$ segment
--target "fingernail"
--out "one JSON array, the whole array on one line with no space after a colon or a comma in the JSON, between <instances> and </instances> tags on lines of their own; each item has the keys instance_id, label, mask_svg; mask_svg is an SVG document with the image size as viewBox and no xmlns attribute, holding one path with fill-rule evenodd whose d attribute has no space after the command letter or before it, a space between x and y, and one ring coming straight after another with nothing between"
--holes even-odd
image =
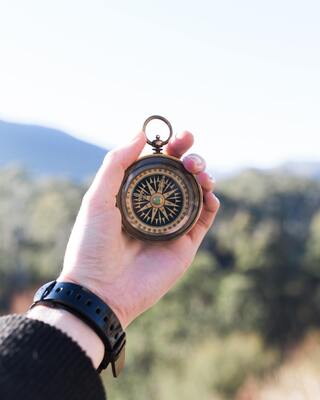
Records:
<instances>
[{"instance_id":1,"label":"fingernail","mask_svg":"<svg viewBox=\"0 0 320 400\"><path fill-rule=\"evenodd\" d=\"M205 167L206 167L206 163L204 159L200 156L196 154L191 154L187 156L187 158L192 160L194 164L194 167L198 173L199 172L204 171Z\"/></svg>"}]
</instances>

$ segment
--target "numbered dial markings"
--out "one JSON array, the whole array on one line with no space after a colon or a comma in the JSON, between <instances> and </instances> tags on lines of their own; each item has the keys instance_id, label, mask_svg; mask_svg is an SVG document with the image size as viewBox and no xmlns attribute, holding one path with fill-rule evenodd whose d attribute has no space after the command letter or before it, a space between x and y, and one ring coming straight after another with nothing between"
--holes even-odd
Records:
<instances>
[{"instance_id":1,"label":"numbered dial markings","mask_svg":"<svg viewBox=\"0 0 320 400\"><path fill-rule=\"evenodd\" d=\"M129 216L133 224L139 229L146 232L161 233L168 233L180 223L187 214L189 198L187 188L182 178L177 174L169 170L158 168L142 172L135 177L131 183L128 190L126 202Z\"/></svg>"}]
</instances>

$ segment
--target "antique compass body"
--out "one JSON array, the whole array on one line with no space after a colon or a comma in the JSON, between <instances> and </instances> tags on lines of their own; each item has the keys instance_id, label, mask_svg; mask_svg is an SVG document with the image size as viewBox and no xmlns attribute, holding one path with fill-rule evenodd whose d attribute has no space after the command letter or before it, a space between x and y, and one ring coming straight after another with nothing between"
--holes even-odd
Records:
<instances>
[{"instance_id":1,"label":"antique compass body","mask_svg":"<svg viewBox=\"0 0 320 400\"><path fill-rule=\"evenodd\" d=\"M188 232L196 222L201 212L203 201L203 196L201 187L194 176L186 170L181 161L177 158L162 154L162 147L168 143L172 135L172 128L170 122L163 117L155 115L150 117L144 122L143 131L146 132L147 125L152 120L157 119L162 121L169 127L169 137L163 142L158 134L152 142L147 138L147 143L152 146L154 153L139 159L127 169L117 198L117 205L121 211L123 227L129 235L141 240L154 242L175 239Z\"/></svg>"}]
</instances>

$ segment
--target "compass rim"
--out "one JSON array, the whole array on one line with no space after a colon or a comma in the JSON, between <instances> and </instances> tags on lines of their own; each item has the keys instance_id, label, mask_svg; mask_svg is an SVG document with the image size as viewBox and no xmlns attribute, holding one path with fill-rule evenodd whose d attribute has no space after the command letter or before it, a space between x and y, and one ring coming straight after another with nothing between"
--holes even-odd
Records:
<instances>
[{"instance_id":1,"label":"compass rim","mask_svg":"<svg viewBox=\"0 0 320 400\"><path fill-rule=\"evenodd\" d=\"M122 221L122 225L125 231L131 236L142 241L155 242L159 242L168 241L179 237L189 232L198 220L203 206L203 192L201 187L195 176L193 174L186 170L181 160L173 156L162 154L158 154L154 155L147 155L136 160L126 171L119 191L117 197L117 205L121 213ZM144 232L133 226L129 220L126 205L126 196L123 192L124 187L127 185L127 191L134 178L128 184L128 180L131 174L135 174L135 177L139 176L143 170L148 170L152 168L160 168L175 172L174 169L178 171L182 180L186 180L185 184L187 188L189 196L191 194L193 198L191 202L193 205L188 218L186 222L174 232L162 233ZM187 183L189 177L189 185Z\"/></svg>"}]
</instances>

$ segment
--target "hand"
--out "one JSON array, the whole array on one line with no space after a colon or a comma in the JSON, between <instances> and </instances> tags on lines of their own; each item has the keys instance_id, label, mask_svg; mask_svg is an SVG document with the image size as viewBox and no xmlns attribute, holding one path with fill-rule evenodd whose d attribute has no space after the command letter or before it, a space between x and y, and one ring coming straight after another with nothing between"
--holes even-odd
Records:
<instances>
[{"instance_id":1,"label":"hand","mask_svg":"<svg viewBox=\"0 0 320 400\"><path fill-rule=\"evenodd\" d=\"M213 182L205 171L205 162L200 156L190 155L183 160L185 167L196 176L203 189L204 195L204 206L198 221L189 233L175 240L158 245L143 242L130 237L122 230L120 210L115 205L116 199L125 171L139 156L146 142L145 134L141 131L127 146L116 149L108 153L90 188L85 195L68 243L63 268L58 280L74 282L83 285L99 296L111 307L118 317L124 329L140 314L152 306L169 290L190 265L204 236L210 227L219 208L219 202L212 192ZM179 158L193 145L193 137L191 133L185 132L171 141L167 147L167 153Z\"/></svg>"}]
</instances>

